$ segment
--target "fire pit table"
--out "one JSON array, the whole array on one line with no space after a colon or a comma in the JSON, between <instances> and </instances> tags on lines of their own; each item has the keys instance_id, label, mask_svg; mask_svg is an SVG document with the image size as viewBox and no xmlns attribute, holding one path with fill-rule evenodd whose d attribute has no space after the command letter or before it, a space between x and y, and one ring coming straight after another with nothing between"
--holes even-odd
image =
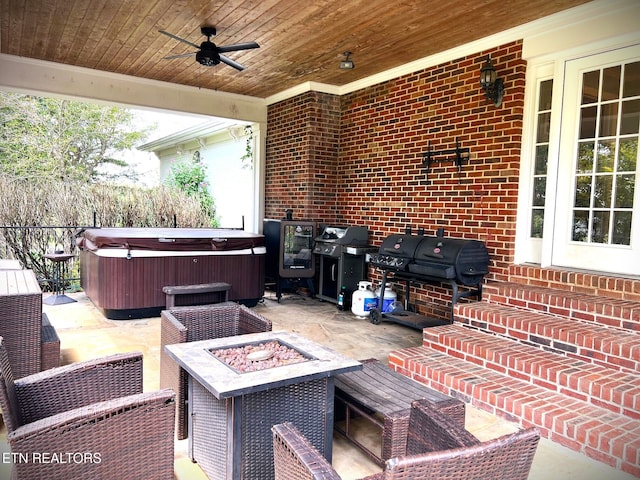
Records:
<instances>
[{"instance_id":1,"label":"fire pit table","mask_svg":"<svg viewBox=\"0 0 640 480\"><path fill-rule=\"evenodd\" d=\"M334 375L362 369L362 364L303 337L289 332L266 332L165 346L166 351L189 375L189 454L193 461L197 462L210 479L274 479L271 426L288 421L293 422L297 427L325 457L331 462L334 406Z\"/></svg>"}]
</instances>

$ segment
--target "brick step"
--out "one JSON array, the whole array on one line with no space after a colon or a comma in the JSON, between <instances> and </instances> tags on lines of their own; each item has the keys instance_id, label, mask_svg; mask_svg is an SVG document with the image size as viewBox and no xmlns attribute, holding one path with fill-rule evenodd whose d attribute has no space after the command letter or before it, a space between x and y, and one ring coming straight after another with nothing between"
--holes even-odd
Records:
<instances>
[{"instance_id":1,"label":"brick step","mask_svg":"<svg viewBox=\"0 0 640 480\"><path fill-rule=\"evenodd\" d=\"M586 402L632 418L640 420L640 375L608 368L539 349L502 337L485 333L456 324L423 329L423 345L427 347L510 376Z\"/></svg>"},{"instance_id":2,"label":"brick step","mask_svg":"<svg viewBox=\"0 0 640 480\"><path fill-rule=\"evenodd\" d=\"M640 335L626 330L603 326L588 322L571 320L546 314L523 310L498 304L483 301L455 305L456 322L484 331L516 339L526 344L598 365L622 371L635 372L640 371Z\"/></svg>"},{"instance_id":3,"label":"brick step","mask_svg":"<svg viewBox=\"0 0 640 480\"><path fill-rule=\"evenodd\" d=\"M571 319L640 332L640 301L625 300L585 293L511 282L491 282L483 287L483 299L488 302L509 306L531 311L546 313Z\"/></svg>"},{"instance_id":4,"label":"brick step","mask_svg":"<svg viewBox=\"0 0 640 480\"><path fill-rule=\"evenodd\" d=\"M391 352L388 357L391 368L443 393L459 398L493 414L520 423L523 427L536 426L544 437L623 471L640 477L640 422L634 419L585 402L509 376L424 346L418 346Z\"/></svg>"},{"instance_id":5,"label":"brick step","mask_svg":"<svg viewBox=\"0 0 640 480\"><path fill-rule=\"evenodd\" d=\"M605 297L630 300L640 302L640 276L630 277L615 276L597 272L575 270L558 267L542 267L538 265L524 264L511 264L509 268L509 281L521 284L543 286L564 291L579 292Z\"/></svg>"}]
</instances>

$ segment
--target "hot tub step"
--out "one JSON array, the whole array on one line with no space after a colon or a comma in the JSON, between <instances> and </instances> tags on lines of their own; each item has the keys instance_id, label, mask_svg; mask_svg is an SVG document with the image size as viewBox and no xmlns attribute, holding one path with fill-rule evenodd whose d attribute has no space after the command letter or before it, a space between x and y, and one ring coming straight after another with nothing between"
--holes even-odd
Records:
<instances>
[{"instance_id":1,"label":"hot tub step","mask_svg":"<svg viewBox=\"0 0 640 480\"><path fill-rule=\"evenodd\" d=\"M166 286L162 289L166 296L166 308L169 309L175 307L176 296L187 295L197 295L211 293L223 293L219 302L224 302L228 301L228 294L231 289L231 285L224 282L214 282L216 283L211 283L191 285Z\"/></svg>"}]
</instances>

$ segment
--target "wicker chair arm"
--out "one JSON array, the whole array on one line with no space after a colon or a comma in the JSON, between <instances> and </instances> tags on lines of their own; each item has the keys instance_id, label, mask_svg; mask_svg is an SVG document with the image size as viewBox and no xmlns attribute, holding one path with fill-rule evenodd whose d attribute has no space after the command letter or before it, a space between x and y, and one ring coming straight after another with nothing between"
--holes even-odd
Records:
<instances>
[{"instance_id":1,"label":"wicker chair arm","mask_svg":"<svg viewBox=\"0 0 640 480\"><path fill-rule=\"evenodd\" d=\"M385 459L405 455L407 452L407 438L411 409L408 409L396 411L384 416L384 421L382 443L382 458Z\"/></svg>"},{"instance_id":2,"label":"wicker chair arm","mask_svg":"<svg viewBox=\"0 0 640 480\"><path fill-rule=\"evenodd\" d=\"M143 358L140 351L114 355L54 368L16 380L15 386L25 424L82 406L139 393L143 391Z\"/></svg>"},{"instance_id":3,"label":"wicker chair arm","mask_svg":"<svg viewBox=\"0 0 640 480\"><path fill-rule=\"evenodd\" d=\"M420 454L476 445L480 443L478 439L463 427L460 426L459 421L454 417L449 417L446 413L446 409L441 413L431 402L419 401L413 401L412 405L407 436L407 442L406 451L407 455Z\"/></svg>"},{"instance_id":4,"label":"wicker chair arm","mask_svg":"<svg viewBox=\"0 0 640 480\"><path fill-rule=\"evenodd\" d=\"M405 480L420 478L435 478L443 480L465 480L469 478L480 480L527 480L539 439L539 433L535 427L502 436L496 439L474 445L453 449L389 459L386 463L385 478L392 478L396 480Z\"/></svg>"},{"instance_id":5,"label":"wicker chair arm","mask_svg":"<svg viewBox=\"0 0 640 480\"><path fill-rule=\"evenodd\" d=\"M188 328L174 316L171 310L163 310L161 314L160 368L160 388L173 390L176 394L177 409L176 414L176 432L178 440L182 440L187 437L186 422L186 390L187 386L186 373L182 369L168 354L165 349L166 345L178 344L187 342Z\"/></svg>"},{"instance_id":6,"label":"wicker chair arm","mask_svg":"<svg viewBox=\"0 0 640 480\"><path fill-rule=\"evenodd\" d=\"M169 388L173 390L181 396L180 388L181 384L179 378L181 369L174 360L170 358L165 349L165 346L187 342L187 327L182 323L169 311L166 310L161 312L161 328L160 351L160 388Z\"/></svg>"},{"instance_id":7,"label":"wicker chair arm","mask_svg":"<svg viewBox=\"0 0 640 480\"><path fill-rule=\"evenodd\" d=\"M454 423L459 428L465 428L465 403L455 398L449 398L451 399L439 401L435 403L428 399L413 400L412 405L427 406L431 409L434 409L446 416L448 420Z\"/></svg>"},{"instance_id":8,"label":"wicker chair arm","mask_svg":"<svg viewBox=\"0 0 640 480\"><path fill-rule=\"evenodd\" d=\"M384 434L382 441L382 458L387 459L401 456L413 453L424 453L427 451L437 450L436 445L438 442L434 440L434 445L428 448L420 446L416 452L415 444L407 450L407 445L409 438L410 420L412 408L389 413L384 419L384 426L383 430ZM456 431L464 430L465 424L465 407L464 403L457 399L452 398L435 403L427 399L416 400L411 404L422 405L426 405L429 411L435 410L444 415L450 423L451 422L459 428ZM476 442L475 437L470 437L471 434L465 430L462 434L463 438L472 444ZM427 431L427 436L433 435L437 435L437 430L434 432ZM421 420L424 422L430 420ZM414 428L414 431L419 431Z\"/></svg>"},{"instance_id":9,"label":"wicker chair arm","mask_svg":"<svg viewBox=\"0 0 640 480\"><path fill-rule=\"evenodd\" d=\"M337 480L341 478L326 459L320 453L299 431L292 423L288 422L272 426L274 445L274 458L275 480Z\"/></svg>"},{"instance_id":10,"label":"wicker chair arm","mask_svg":"<svg viewBox=\"0 0 640 480\"><path fill-rule=\"evenodd\" d=\"M272 331L272 321L251 310L247 307L241 304L238 308L238 334L256 333Z\"/></svg>"},{"instance_id":11,"label":"wicker chair arm","mask_svg":"<svg viewBox=\"0 0 640 480\"><path fill-rule=\"evenodd\" d=\"M187 328L172 314L171 310L163 310L161 313L161 336L167 336L167 340L171 340L171 343L166 344L181 343L186 342ZM183 341L173 341L177 339Z\"/></svg>"},{"instance_id":12,"label":"wicker chair arm","mask_svg":"<svg viewBox=\"0 0 640 480\"><path fill-rule=\"evenodd\" d=\"M14 475L19 479L45 478L50 479L88 478L103 480L121 478L173 479L174 452L173 447L175 402L173 393L170 389L138 394L85 406L49 417L18 428L7 436L13 456Z\"/></svg>"}]
</instances>

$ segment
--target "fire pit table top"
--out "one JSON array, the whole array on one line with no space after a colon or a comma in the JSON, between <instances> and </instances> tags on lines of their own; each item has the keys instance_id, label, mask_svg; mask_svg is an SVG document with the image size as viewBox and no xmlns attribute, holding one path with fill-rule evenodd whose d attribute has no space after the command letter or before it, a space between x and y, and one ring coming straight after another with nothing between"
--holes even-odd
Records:
<instances>
[{"instance_id":1,"label":"fire pit table top","mask_svg":"<svg viewBox=\"0 0 640 480\"><path fill-rule=\"evenodd\" d=\"M167 354L219 400L229 398L293 384L327 377L362 369L362 364L295 333L279 331L266 332L170 345L165 346ZM212 350L225 349L258 344L271 341L276 341L296 350L308 359L301 362L248 372L238 372L213 355Z\"/></svg>"}]
</instances>

